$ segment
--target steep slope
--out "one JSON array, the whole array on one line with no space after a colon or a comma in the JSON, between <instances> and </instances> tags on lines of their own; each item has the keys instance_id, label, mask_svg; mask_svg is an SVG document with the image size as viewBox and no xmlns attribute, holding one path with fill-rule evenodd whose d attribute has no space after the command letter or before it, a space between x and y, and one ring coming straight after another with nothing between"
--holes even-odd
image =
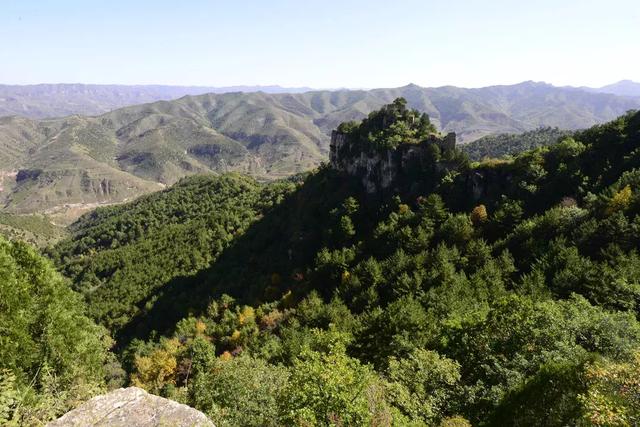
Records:
<instances>
[{"instance_id":1,"label":"steep slope","mask_svg":"<svg viewBox=\"0 0 640 427\"><path fill-rule=\"evenodd\" d=\"M508 155L516 155L531 149L552 145L559 142L564 138L571 136L574 132L547 127L525 132L518 134L501 134L485 136L461 147L461 150L467 154L471 160L481 160L485 158L498 158Z\"/></svg>"},{"instance_id":2,"label":"steep slope","mask_svg":"<svg viewBox=\"0 0 640 427\"><path fill-rule=\"evenodd\" d=\"M8 212L65 211L84 204L118 203L174 183L182 177L198 173L235 171L249 174L260 180L279 178L314 168L327 158L330 132L342 121L362 119L371 111L400 96L405 97L409 106L427 112L434 123L444 131L455 131L462 143L495 132L520 132L546 126L554 126L566 129L583 128L612 118L640 104L637 100L528 82L512 86L498 86L479 89L439 88L423 88L413 85L400 88L365 91L319 91L295 94L240 93L209 94L123 108L97 117L70 116L65 118L37 121L16 117L0 119L0 175L2 179L0 201Z\"/></svg>"},{"instance_id":3,"label":"steep slope","mask_svg":"<svg viewBox=\"0 0 640 427\"><path fill-rule=\"evenodd\" d=\"M63 120L38 122L15 117L0 119L0 139L3 150L0 156L0 165L3 177L0 193L0 201L8 213L58 213L77 207L87 209L100 204L126 201L145 193L162 189L162 184L145 180L120 170L113 160L118 142L102 128L89 119L72 116ZM22 130L14 133L16 122Z\"/></svg>"},{"instance_id":4,"label":"steep slope","mask_svg":"<svg viewBox=\"0 0 640 427\"><path fill-rule=\"evenodd\" d=\"M38 247L44 247L55 243L67 235L64 227L53 224L50 218L39 214L25 215L16 215L0 213L0 234L11 240L18 240L29 243Z\"/></svg>"},{"instance_id":5,"label":"steep slope","mask_svg":"<svg viewBox=\"0 0 640 427\"><path fill-rule=\"evenodd\" d=\"M640 257L640 112L579 132L555 145L522 153L510 161L470 164L454 150L433 150L432 162L404 172L412 177L393 194L370 194L347 169L323 168L296 183L242 184L255 190L236 192L236 177L220 177L192 188L192 177L179 186L135 203L97 211L72 228L72 237L53 249L50 255L88 299L93 315L117 333L124 363L136 385L170 397L183 397L217 424L254 425L348 422L363 426L382 419L381 425L437 425L450 417L467 426L461 416L478 425L574 425L597 418L608 408L629 418L638 415L634 381L639 365ZM211 219L229 231L229 219L208 208L219 193L246 222L211 252L214 256L185 273L181 263L171 265L172 254L199 260L206 252ZM400 109L395 119L383 121L391 130L411 131L410 117ZM190 235L203 239L201 247L170 233L184 217ZM251 200L273 200L257 216ZM161 262L145 263L144 253L163 253ZM224 183L229 189L206 196L209 187ZM141 279L133 266L142 261L145 269ZM238 203L239 194L248 194L248 203ZM132 337L150 337L144 343ZM140 251L142 246L161 250Z\"/></svg>"},{"instance_id":6,"label":"steep slope","mask_svg":"<svg viewBox=\"0 0 640 427\"><path fill-rule=\"evenodd\" d=\"M308 119L288 111L265 94L240 95L234 94L181 99L173 102L161 102L122 109L96 118L74 116L37 122L17 117L1 119L0 128L0 144L7 149L0 158L5 177L2 195L6 211L19 213L62 209L66 205L122 202L136 196L160 189L163 184L172 184L182 177L196 173L238 171L262 178L284 176L314 167L326 156L325 137Z\"/></svg>"},{"instance_id":7,"label":"steep slope","mask_svg":"<svg viewBox=\"0 0 640 427\"><path fill-rule=\"evenodd\" d=\"M60 243L52 254L60 263L65 262L65 272L71 276L82 274L84 284L75 286L91 303L92 315L106 324L116 333L132 319L139 316L145 305L153 306L153 296L159 288L178 278L190 276L209 266L226 247L253 222L271 209L294 185L289 183L277 183L265 188L250 178L232 174L220 176L196 176L184 179L168 190L147 196L127 205L98 209L84 216L69 228L74 239Z\"/></svg>"},{"instance_id":8,"label":"steep slope","mask_svg":"<svg viewBox=\"0 0 640 427\"><path fill-rule=\"evenodd\" d=\"M0 342L0 424L4 426L37 426L45 424L105 387L106 365L114 359L108 352L111 342L107 329L98 326L85 315L85 305L81 297L70 289L66 280L36 250L21 242L9 242L0 235L0 322L2 331Z\"/></svg>"}]
</instances>

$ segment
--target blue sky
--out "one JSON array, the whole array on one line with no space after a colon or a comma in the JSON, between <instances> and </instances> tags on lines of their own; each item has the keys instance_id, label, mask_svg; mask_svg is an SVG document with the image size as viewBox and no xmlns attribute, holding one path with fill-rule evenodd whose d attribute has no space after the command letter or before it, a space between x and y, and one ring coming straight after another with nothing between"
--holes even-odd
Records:
<instances>
[{"instance_id":1,"label":"blue sky","mask_svg":"<svg viewBox=\"0 0 640 427\"><path fill-rule=\"evenodd\" d=\"M204 85L216 86L270 84L324 88L347 87L396 87L412 82L425 86L455 85L470 87L514 83L526 80L546 81L558 85L583 85L598 86L623 79L640 80L640 0L557 0L515 1L497 0L399 1L267 0L257 1L139 0L0 0L0 83L17 84L72 82L93 83Z\"/></svg>"}]
</instances>

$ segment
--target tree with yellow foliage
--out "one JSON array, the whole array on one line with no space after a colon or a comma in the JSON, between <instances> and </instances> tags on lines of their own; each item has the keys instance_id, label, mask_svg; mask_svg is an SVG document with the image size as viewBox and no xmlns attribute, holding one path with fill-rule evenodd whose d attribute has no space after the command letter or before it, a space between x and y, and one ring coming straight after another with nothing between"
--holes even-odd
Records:
<instances>
[{"instance_id":1,"label":"tree with yellow foliage","mask_svg":"<svg viewBox=\"0 0 640 427\"><path fill-rule=\"evenodd\" d=\"M250 321L254 320L255 316L255 312L252 306L244 306L241 310L238 316L238 321L240 325L243 325Z\"/></svg>"},{"instance_id":2,"label":"tree with yellow foliage","mask_svg":"<svg viewBox=\"0 0 640 427\"><path fill-rule=\"evenodd\" d=\"M132 385L143 388L151 393L160 394L161 390L168 384L175 385L176 380L177 354L182 346L180 342L175 339L163 340L161 346L154 350L147 356L136 355L134 360L135 372L131 377L131 381Z\"/></svg>"},{"instance_id":3,"label":"tree with yellow foliage","mask_svg":"<svg viewBox=\"0 0 640 427\"><path fill-rule=\"evenodd\" d=\"M585 410L584 415L585 421L594 426L634 426L640 424L640 351L637 351L631 361L624 363L608 363L604 362L596 363L588 367L585 376L588 387L587 392L578 396Z\"/></svg>"},{"instance_id":4,"label":"tree with yellow foliage","mask_svg":"<svg viewBox=\"0 0 640 427\"><path fill-rule=\"evenodd\" d=\"M630 205L633 194L630 186L626 185L625 187L616 192L610 200L607 209L607 213L610 214L618 211L622 211L627 209Z\"/></svg>"},{"instance_id":5,"label":"tree with yellow foliage","mask_svg":"<svg viewBox=\"0 0 640 427\"><path fill-rule=\"evenodd\" d=\"M480 204L473 209L470 215L470 218L474 226L478 226L486 221L488 217L487 210L484 204Z\"/></svg>"}]
</instances>

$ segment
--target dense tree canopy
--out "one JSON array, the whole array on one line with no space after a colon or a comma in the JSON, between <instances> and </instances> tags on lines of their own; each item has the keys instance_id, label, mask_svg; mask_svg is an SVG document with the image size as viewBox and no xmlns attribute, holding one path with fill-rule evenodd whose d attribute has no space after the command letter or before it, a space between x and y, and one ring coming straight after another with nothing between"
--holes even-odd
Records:
<instances>
[{"instance_id":1,"label":"dense tree canopy","mask_svg":"<svg viewBox=\"0 0 640 427\"><path fill-rule=\"evenodd\" d=\"M255 220L283 198L292 187L292 183L283 182L263 187L250 178L237 175L226 175L221 177L199 176L185 179L166 192L158 193L142 198L130 205L99 209L83 217L69 228L73 236L48 252L66 274L74 279L74 288L86 296L92 316L116 333L134 318L153 305L154 293L177 278L191 275L209 266L225 248Z\"/></svg>"},{"instance_id":2,"label":"dense tree canopy","mask_svg":"<svg viewBox=\"0 0 640 427\"><path fill-rule=\"evenodd\" d=\"M90 397L104 387L110 340L105 329L96 325L83 313L84 305L79 296L69 289L68 285L47 260L43 258L33 249L22 243L10 243L0 236L0 424L37 424L49 420L83 399Z\"/></svg>"},{"instance_id":3,"label":"dense tree canopy","mask_svg":"<svg viewBox=\"0 0 640 427\"><path fill-rule=\"evenodd\" d=\"M570 136L575 132L549 127L544 127L519 134L501 134L485 136L460 147L473 161L479 161L488 158L499 158L505 156L514 156L526 151L542 147L553 145Z\"/></svg>"},{"instance_id":4,"label":"dense tree canopy","mask_svg":"<svg viewBox=\"0 0 640 427\"><path fill-rule=\"evenodd\" d=\"M360 150L378 149L378 150L395 148L402 143L414 144L424 141L430 136L437 133L435 126L431 122L428 115L412 109L407 108L407 101L403 98L398 98L392 103L371 113L361 123L351 122L345 122L338 127L338 131L347 135Z\"/></svg>"},{"instance_id":5,"label":"dense tree canopy","mask_svg":"<svg viewBox=\"0 0 640 427\"><path fill-rule=\"evenodd\" d=\"M399 185L394 194L366 194L359 181L325 166L302 179L263 184L234 175L191 178L166 191L123 206L95 211L71 228L72 236L48 252L86 298L91 316L112 330L120 345L120 357L132 383L192 405L206 412L218 425L551 425L632 425L638 421L637 381L640 323L640 114L632 112L610 123L579 132L551 146L536 148L503 161L486 160L476 164L448 161L413 173L411 186ZM388 148L419 140L434 130L428 121L398 101L359 123L344 124L340 130Z\"/></svg>"}]
</instances>

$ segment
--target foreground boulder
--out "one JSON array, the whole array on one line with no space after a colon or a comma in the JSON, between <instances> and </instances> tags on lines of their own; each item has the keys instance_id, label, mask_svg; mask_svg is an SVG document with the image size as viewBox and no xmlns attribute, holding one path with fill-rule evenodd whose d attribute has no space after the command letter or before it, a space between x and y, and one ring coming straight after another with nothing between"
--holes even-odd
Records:
<instances>
[{"instance_id":1,"label":"foreground boulder","mask_svg":"<svg viewBox=\"0 0 640 427\"><path fill-rule=\"evenodd\" d=\"M47 425L51 427L70 426L94 426L127 427L131 426L146 427L183 427L215 427L213 423L202 413L188 406L167 399L152 395L139 388L131 387L115 390L105 395L98 396L92 399Z\"/></svg>"}]
</instances>

